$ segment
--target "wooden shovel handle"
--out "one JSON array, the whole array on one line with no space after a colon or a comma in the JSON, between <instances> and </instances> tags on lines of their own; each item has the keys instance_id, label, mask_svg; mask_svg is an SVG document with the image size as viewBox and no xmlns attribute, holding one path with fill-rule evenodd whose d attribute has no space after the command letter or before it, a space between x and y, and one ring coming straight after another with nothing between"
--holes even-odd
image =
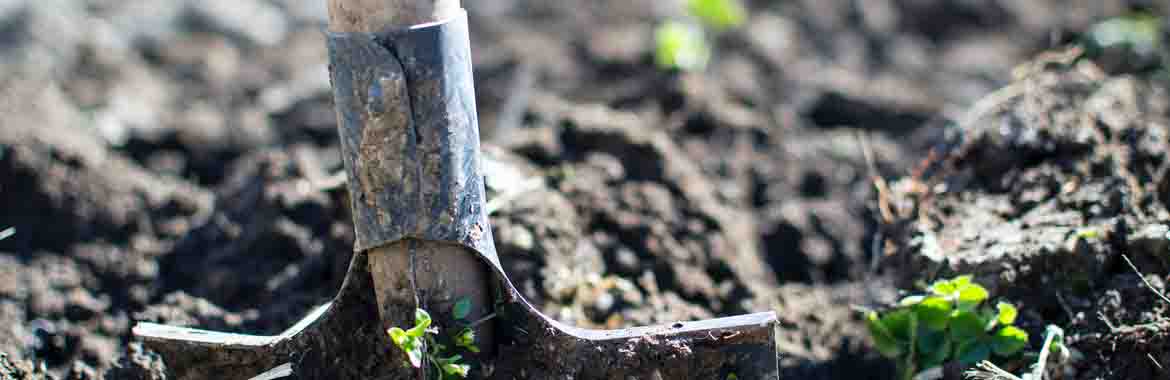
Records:
<instances>
[{"instance_id":1,"label":"wooden shovel handle","mask_svg":"<svg viewBox=\"0 0 1170 380\"><path fill-rule=\"evenodd\" d=\"M475 253L464 247L439 242L411 239L406 239L383 246L367 250L369 268L384 327L394 326L406 328L413 324L414 310L402 306L415 305L429 310L438 322L443 322L456 302L466 300L471 302L471 308L464 320L477 320L490 314L493 306L491 280L488 267ZM334 32L374 33L390 29L399 29L446 20L460 15L462 8L459 0L328 0L329 29ZM492 331L486 324L477 329L478 342L485 354L492 351Z\"/></svg>"},{"instance_id":2,"label":"wooden shovel handle","mask_svg":"<svg viewBox=\"0 0 1170 380\"><path fill-rule=\"evenodd\" d=\"M411 26L444 20L457 15L461 8L460 0L328 0L329 20L329 29L335 32L377 32L389 28L403 28Z\"/></svg>"}]
</instances>

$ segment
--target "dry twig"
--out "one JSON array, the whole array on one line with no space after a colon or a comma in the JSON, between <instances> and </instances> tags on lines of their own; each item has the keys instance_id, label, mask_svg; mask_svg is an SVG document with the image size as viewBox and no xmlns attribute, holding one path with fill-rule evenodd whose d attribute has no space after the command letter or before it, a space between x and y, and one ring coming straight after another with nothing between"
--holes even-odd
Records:
<instances>
[{"instance_id":1,"label":"dry twig","mask_svg":"<svg viewBox=\"0 0 1170 380\"><path fill-rule=\"evenodd\" d=\"M1122 253L1122 257L1125 261L1130 267L1140 278L1147 288L1149 289L1166 303L1170 305L1170 299L1161 292L1156 289L1146 278L1144 274L1134 265L1127 255L1123 254Z\"/></svg>"}]
</instances>

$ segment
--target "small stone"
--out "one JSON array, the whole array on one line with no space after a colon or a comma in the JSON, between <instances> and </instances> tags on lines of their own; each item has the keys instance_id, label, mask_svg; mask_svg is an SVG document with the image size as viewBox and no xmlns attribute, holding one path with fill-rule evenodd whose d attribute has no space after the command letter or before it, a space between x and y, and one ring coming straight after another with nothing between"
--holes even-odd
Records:
<instances>
[{"instance_id":1,"label":"small stone","mask_svg":"<svg viewBox=\"0 0 1170 380\"><path fill-rule=\"evenodd\" d=\"M615 261L616 265L615 269L620 273L627 274L636 274L639 269L639 260L637 254L627 247L619 247L615 253Z\"/></svg>"},{"instance_id":2,"label":"small stone","mask_svg":"<svg viewBox=\"0 0 1170 380\"><path fill-rule=\"evenodd\" d=\"M599 312L604 313L608 313L612 309L616 302L615 297L611 293L607 292L602 292L594 299L594 308Z\"/></svg>"},{"instance_id":3,"label":"small stone","mask_svg":"<svg viewBox=\"0 0 1170 380\"><path fill-rule=\"evenodd\" d=\"M526 228L520 226L516 226L510 231L512 235L511 243L515 245L519 248L526 251L532 251L535 245L535 239L531 231Z\"/></svg>"}]
</instances>

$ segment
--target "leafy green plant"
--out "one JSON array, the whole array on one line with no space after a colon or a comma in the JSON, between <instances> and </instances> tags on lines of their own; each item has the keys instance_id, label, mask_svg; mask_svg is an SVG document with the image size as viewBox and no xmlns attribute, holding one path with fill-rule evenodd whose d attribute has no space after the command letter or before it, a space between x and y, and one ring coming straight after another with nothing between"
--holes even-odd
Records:
<instances>
[{"instance_id":1,"label":"leafy green plant","mask_svg":"<svg viewBox=\"0 0 1170 380\"><path fill-rule=\"evenodd\" d=\"M893 309L883 312L869 311L866 316L868 327L876 347L883 356L898 360L899 379L911 379L921 370L939 366L950 361L957 361L965 366L973 365L993 356L1006 357L1014 355L1026 346L1029 334L1013 325L1019 313L1014 305L1000 301L993 307L985 303L989 297L988 290L971 281L971 276L960 276L956 278L936 281L928 287L928 294L905 297Z\"/></svg>"},{"instance_id":2,"label":"leafy green plant","mask_svg":"<svg viewBox=\"0 0 1170 380\"><path fill-rule=\"evenodd\" d=\"M746 9L739 0L687 0L687 10L692 20L683 21L673 20L662 23L655 30L656 49L655 54L655 61L658 66L665 69L677 69L687 71L699 71L705 68L711 57L711 49L708 35L710 31L723 31L742 25L747 17Z\"/></svg>"},{"instance_id":3,"label":"leafy green plant","mask_svg":"<svg viewBox=\"0 0 1170 380\"><path fill-rule=\"evenodd\" d=\"M397 327L392 327L387 331L395 345L407 355L408 364L415 368L421 368L425 363L433 367L432 378L439 380L453 380L467 377L471 368L469 364L462 363L462 355L449 353L447 346L438 341L439 328L432 326L432 317L424 309L415 309L415 325L407 330ZM456 347L475 353L479 353L479 348L475 344L475 332L468 326L450 337ZM452 314L456 319L465 319L469 313L471 304L469 300L460 300L453 309Z\"/></svg>"}]
</instances>

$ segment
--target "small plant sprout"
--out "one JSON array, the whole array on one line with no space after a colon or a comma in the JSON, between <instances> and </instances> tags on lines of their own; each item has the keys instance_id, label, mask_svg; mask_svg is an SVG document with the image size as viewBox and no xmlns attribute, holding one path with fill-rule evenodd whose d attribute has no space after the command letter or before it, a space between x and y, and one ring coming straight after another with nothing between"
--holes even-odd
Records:
<instances>
[{"instance_id":1,"label":"small plant sprout","mask_svg":"<svg viewBox=\"0 0 1170 380\"><path fill-rule=\"evenodd\" d=\"M422 367L424 348L426 344L425 338L432 321L430 315L424 310L416 308L415 325L408 330L404 330L398 327L392 327L387 331L395 345L404 351L407 355L410 365L416 368Z\"/></svg>"},{"instance_id":2,"label":"small plant sprout","mask_svg":"<svg viewBox=\"0 0 1170 380\"><path fill-rule=\"evenodd\" d=\"M464 328L456 335L454 339L456 346L467 350L474 353L478 353L480 352L479 348L475 344L475 332L470 328Z\"/></svg>"},{"instance_id":3,"label":"small plant sprout","mask_svg":"<svg viewBox=\"0 0 1170 380\"><path fill-rule=\"evenodd\" d=\"M1094 240L1100 238L1100 233L1097 229L1091 228L1086 228L1076 231L1076 237L1085 240Z\"/></svg>"},{"instance_id":4,"label":"small plant sprout","mask_svg":"<svg viewBox=\"0 0 1170 380\"><path fill-rule=\"evenodd\" d=\"M688 0L688 10L691 15L699 19L708 27L718 30L724 30L742 25L746 19L747 13L745 8L741 2L737 0Z\"/></svg>"},{"instance_id":5,"label":"small plant sprout","mask_svg":"<svg viewBox=\"0 0 1170 380\"><path fill-rule=\"evenodd\" d=\"M656 49L655 54L656 65L664 69L676 69L686 71L700 71L706 68L712 54L707 32L721 32L742 25L747 18L747 10L739 0L687 0L687 11L690 20L681 21L673 20L662 23L655 30Z\"/></svg>"},{"instance_id":6,"label":"small plant sprout","mask_svg":"<svg viewBox=\"0 0 1170 380\"><path fill-rule=\"evenodd\" d=\"M447 347L436 339L440 329L431 326L433 322L429 313L422 309L416 309L415 325L408 330L404 330L398 327L393 327L387 330L394 344L406 354L408 360L407 364L415 368L421 368L425 364L429 364L434 370L431 378L438 380L449 380L466 378L471 368L470 365L462 363L462 355L449 353ZM461 329L456 335L450 337L456 347L475 353L481 351L475 344L475 334L471 327ZM463 320L469 314L471 306L470 300L465 299L458 301L452 311L452 315L459 320Z\"/></svg>"},{"instance_id":7,"label":"small plant sprout","mask_svg":"<svg viewBox=\"0 0 1170 380\"><path fill-rule=\"evenodd\" d=\"M658 26L655 32L656 48L655 60L657 65L663 68L690 71L698 71L704 69L709 61L711 52L703 29L696 25L675 21L669 21Z\"/></svg>"},{"instance_id":8,"label":"small plant sprout","mask_svg":"<svg viewBox=\"0 0 1170 380\"><path fill-rule=\"evenodd\" d=\"M985 303L990 295L985 288L971 281L971 276L960 276L956 278L936 281L928 287L929 294L905 297L891 310L883 312L869 311L866 316L868 326L876 347L881 354L898 362L899 379L912 379L921 371L931 369L955 360L965 366L970 366L994 356L1010 357L1018 353L1028 343L1028 334L1014 325L1019 310L1012 304L1000 302L993 308Z\"/></svg>"}]
</instances>

